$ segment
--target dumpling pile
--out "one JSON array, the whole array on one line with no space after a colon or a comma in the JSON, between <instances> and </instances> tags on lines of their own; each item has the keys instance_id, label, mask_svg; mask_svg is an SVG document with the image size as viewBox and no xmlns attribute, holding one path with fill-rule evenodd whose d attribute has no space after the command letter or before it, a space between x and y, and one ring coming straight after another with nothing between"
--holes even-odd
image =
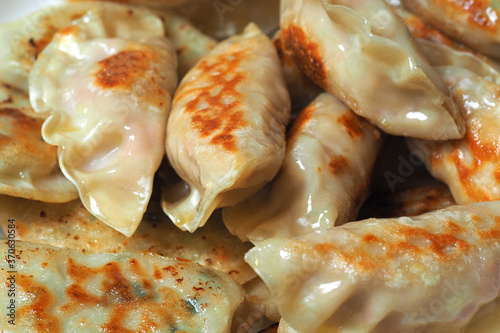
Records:
<instances>
[{"instance_id":1,"label":"dumpling pile","mask_svg":"<svg viewBox=\"0 0 500 333\"><path fill-rule=\"evenodd\" d=\"M238 1L176 0L86 1L70 0L0 26L0 246L5 258L0 268L0 303L5 304L1 332L53 332L326 333L446 332L483 333L500 331L500 76L497 22L500 10L494 1L447 1L324 0Z\"/></svg>"}]
</instances>

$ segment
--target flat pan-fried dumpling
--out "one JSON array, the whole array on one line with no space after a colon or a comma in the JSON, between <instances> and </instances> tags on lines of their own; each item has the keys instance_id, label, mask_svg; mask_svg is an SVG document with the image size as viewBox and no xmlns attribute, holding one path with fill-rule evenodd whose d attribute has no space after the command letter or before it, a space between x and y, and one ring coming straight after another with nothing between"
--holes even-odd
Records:
<instances>
[{"instance_id":1,"label":"flat pan-fried dumpling","mask_svg":"<svg viewBox=\"0 0 500 333\"><path fill-rule=\"evenodd\" d=\"M49 202L65 202L73 200L79 196L76 188L62 173L57 162L57 148L44 142L41 135L42 119L35 119L25 114L34 113L29 105L29 99L27 94L17 91L6 85L0 83L0 193L4 194Z\"/></svg>"},{"instance_id":2,"label":"flat pan-fried dumpling","mask_svg":"<svg viewBox=\"0 0 500 333\"><path fill-rule=\"evenodd\" d=\"M333 332L457 332L466 325L480 308L492 302L500 295L500 269L498 264L500 256L500 202L488 202L465 206L456 206L415 217L404 217L393 219L374 219L346 224L327 231L317 232L295 240L280 238L273 238L259 243L247 253L246 259L269 287L284 321L299 333Z\"/></svg>"},{"instance_id":3,"label":"flat pan-fried dumpling","mask_svg":"<svg viewBox=\"0 0 500 333\"><path fill-rule=\"evenodd\" d=\"M340 0L283 0L281 4L281 35L286 47L292 51L299 65L308 76L319 85L339 98L356 113L379 127L387 133L434 140L456 139L462 137L465 130L464 123L442 80L420 53L406 28L383 0L350 1Z\"/></svg>"},{"instance_id":4,"label":"flat pan-fried dumpling","mask_svg":"<svg viewBox=\"0 0 500 333\"><path fill-rule=\"evenodd\" d=\"M49 143L58 146L59 164L63 172L77 187L85 207L98 218L127 236L131 236L141 219L151 195L153 177L163 158L166 126L173 91L177 83L177 61L174 47L164 36L163 25L160 18L152 14L131 15L126 11L115 11L115 6L104 6L94 11L90 11L72 25L60 30L38 58L30 72L30 99L35 111L52 114L44 123L42 130L43 138Z\"/></svg>"},{"instance_id":5,"label":"flat pan-fried dumpling","mask_svg":"<svg viewBox=\"0 0 500 333\"><path fill-rule=\"evenodd\" d=\"M497 1L491 0L455 1L431 0L402 0L403 3L420 17L427 23L451 37L479 51L496 58L500 58L500 23L498 19L500 16L500 6Z\"/></svg>"},{"instance_id":6,"label":"flat pan-fried dumpling","mask_svg":"<svg viewBox=\"0 0 500 333\"><path fill-rule=\"evenodd\" d=\"M16 221L16 239L28 242L75 249L85 253L151 252L168 257L177 257L187 259L210 268L230 274L240 285L257 276L244 260L244 254L251 248L251 244L241 242L237 237L230 234L225 227L219 212L212 216L208 225L192 234L179 230L168 218L157 204L151 203L134 235L128 238L100 221L88 212L79 200L74 201L64 204L51 204L0 195L0 227L7 232L8 219L15 217Z\"/></svg>"},{"instance_id":7,"label":"flat pan-fried dumpling","mask_svg":"<svg viewBox=\"0 0 500 333\"><path fill-rule=\"evenodd\" d=\"M173 259L147 253L83 254L77 251L17 241L15 251L19 258L15 262L16 315L15 313L15 332L144 332L198 332L229 333L234 312L243 300L244 290L228 275L191 263L187 260ZM8 296L8 284L2 282L0 302L10 304ZM4 282L11 275L4 260L0 274ZM4 240L0 246L1 253L8 253L9 246ZM2 329L10 329L5 320Z\"/></svg>"},{"instance_id":8,"label":"flat pan-fried dumpling","mask_svg":"<svg viewBox=\"0 0 500 333\"><path fill-rule=\"evenodd\" d=\"M477 57L471 52L457 50L445 45L429 41L421 40L421 44L427 56L446 81L454 98L460 106L464 117L467 123L467 132L463 139L446 142L435 142L416 140L410 140L409 144L414 154L422 158L431 174L448 185L455 200L461 204L484 201L500 200L500 129L500 99L498 92L500 85L500 73L481 58Z\"/></svg>"},{"instance_id":9,"label":"flat pan-fried dumpling","mask_svg":"<svg viewBox=\"0 0 500 333\"><path fill-rule=\"evenodd\" d=\"M178 195L178 187L165 187L162 204L164 211L181 229L192 231L204 225L214 208L238 204L260 189L276 175L282 163L285 153L285 129L290 111L290 102L276 50L270 40L254 25L249 25L244 33L222 42L207 55L185 76L176 92L167 128L167 153L170 163L177 173L189 186L184 197L171 200Z\"/></svg>"},{"instance_id":10,"label":"flat pan-fried dumpling","mask_svg":"<svg viewBox=\"0 0 500 333\"><path fill-rule=\"evenodd\" d=\"M155 15L151 15L150 10L109 3L100 3L82 2L46 7L23 18L4 24L0 25L0 40L7 41L0 49L0 79L12 86L27 92L29 88L28 77L31 68L39 55L51 41L55 33L60 29L70 25L76 20L90 12L101 16L105 26L116 33L119 29L119 37L124 38L136 37L147 33L156 34L163 32L162 24Z\"/></svg>"},{"instance_id":11,"label":"flat pan-fried dumpling","mask_svg":"<svg viewBox=\"0 0 500 333\"><path fill-rule=\"evenodd\" d=\"M307 234L318 229L329 229L335 226L355 219L359 209L367 194L374 164L383 142L381 132L365 120L357 116L335 97L328 93L323 93L316 98L296 119L288 138L285 159L279 174L270 184L246 201L233 207L224 208L223 217L228 229L242 239L261 240L271 237L279 237L292 238Z\"/></svg>"}]
</instances>

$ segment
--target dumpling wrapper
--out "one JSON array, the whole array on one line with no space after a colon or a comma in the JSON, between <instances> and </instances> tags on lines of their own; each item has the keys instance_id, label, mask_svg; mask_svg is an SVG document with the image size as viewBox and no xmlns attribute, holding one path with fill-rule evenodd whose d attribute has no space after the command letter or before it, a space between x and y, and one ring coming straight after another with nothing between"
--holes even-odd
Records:
<instances>
[{"instance_id":1,"label":"dumpling wrapper","mask_svg":"<svg viewBox=\"0 0 500 333\"><path fill-rule=\"evenodd\" d=\"M248 243L242 243L239 239L228 232L223 223L219 211L211 217L209 225L193 234L181 231L171 222L158 205L151 203L134 235L128 238L96 218L85 209L80 200L75 200L65 204L51 204L0 195L0 227L6 232L8 228L8 221L11 217L16 219L16 239L29 242L79 250L84 253L150 252L168 257L188 259L202 265L229 274L241 285L257 276L244 260L244 254L253 246Z\"/></svg>"},{"instance_id":2,"label":"dumpling wrapper","mask_svg":"<svg viewBox=\"0 0 500 333\"><path fill-rule=\"evenodd\" d=\"M446 185L439 183L435 184L415 187L399 190L388 194L374 193L368 201L361 207L358 219L376 218L386 218L406 216L414 216L423 214L434 210L446 208L456 204L450 191Z\"/></svg>"},{"instance_id":3,"label":"dumpling wrapper","mask_svg":"<svg viewBox=\"0 0 500 333\"><path fill-rule=\"evenodd\" d=\"M355 219L362 203L367 196L374 165L383 143L382 134L377 128L355 114L339 100L329 93L323 93L301 112L295 121L287 139L287 148L284 162L278 175L272 182L246 201L233 207L223 208L223 219L229 230L243 240L257 241L272 237L295 238L319 229L328 229Z\"/></svg>"},{"instance_id":4,"label":"dumpling wrapper","mask_svg":"<svg viewBox=\"0 0 500 333\"><path fill-rule=\"evenodd\" d=\"M286 84L290 95L292 107L292 116L296 115L321 93L325 91L311 81L301 70L293 58L293 56L289 50L288 51L280 38L279 32L274 35L273 41L280 59Z\"/></svg>"},{"instance_id":5,"label":"dumpling wrapper","mask_svg":"<svg viewBox=\"0 0 500 333\"><path fill-rule=\"evenodd\" d=\"M464 122L439 75L432 68L421 54L404 25L383 0L350 1L340 0L283 0L281 4L281 37L287 48L293 52L299 66L314 82L340 99L357 114L367 119L387 133L433 140L457 139L463 136L465 129Z\"/></svg>"},{"instance_id":6,"label":"dumpling wrapper","mask_svg":"<svg viewBox=\"0 0 500 333\"><path fill-rule=\"evenodd\" d=\"M107 2L97 2L83 1L46 7L23 18L4 24L0 26L0 40L9 40L0 50L0 79L14 86L27 92L29 88L28 77L32 66L38 56L50 42L57 31L72 24L76 20L82 17L90 11L97 12L105 16L104 21L114 20L113 13L119 12L122 19L124 14L130 12L136 17L141 17L141 19L126 19L118 23L120 27L119 36L125 38L136 30L152 29L158 31L159 27L157 17L161 18L165 28L165 33L175 46L177 51L179 65L178 73L181 78L199 59L203 55L212 49L217 43L214 39L202 33L186 19L166 11L152 11L147 9Z\"/></svg>"},{"instance_id":7,"label":"dumpling wrapper","mask_svg":"<svg viewBox=\"0 0 500 333\"><path fill-rule=\"evenodd\" d=\"M150 332L229 333L234 312L243 301L244 291L229 275L191 263L187 260L167 258L149 253L83 254L79 251L16 241L15 252L20 258L15 261L16 309L15 330L21 332ZM4 304L10 304L7 283L2 283L0 301ZM12 273L4 259L0 273L0 278L5 282ZM6 241L2 241L0 247L1 253L8 253L9 248ZM3 329L12 329L6 324L7 316L3 322Z\"/></svg>"},{"instance_id":8,"label":"dumpling wrapper","mask_svg":"<svg viewBox=\"0 0 500 333\"><path fill-rule=\"evenodd\" d=\"M62 173L58 165L57 148L44 142L41 135L42 119L36 119L26 115L34 113L29 104L29 96L4 84L0 84L0 193L20 197L50 202L67 202L78 198L78 192L76 188Z\"/></svg>"},{"instance_id":9,"label":"dumpling wrapper","mask_svg":"<svg viewBox=\"0 0 500 333\"><path fill-rule=\"evenodd\" d=\"M164 36L163 24L159 18L152 14L141 15L105 6L94 11L90 11L72 25L60 30L51 42L38 57L30 72L30 99L35 111L52 114L43 124L42 133L45 142L58 146L59 164L65 176L77 186L82 201L87 209L98 218L127 236L131 236L137 227L147 206L151 194L153 178L164 156L165 129L172 95L177 83L177 61L174 47Z\"/></svg>"},{"instance_id":10,"label":"dumpling wrapper","mask_svg":"<svg viewBox=\"0 0 500 333\"><path fill-rule=\"evenodd\" d=\"M259 243L247 253L246 260L256 271L270 289L285 323L299 333L334 332L457 332L468 324L478 310L494 301L500 295L500 272L498 263L500 256L500 202L489 202L465 206L456 206L415 217L404 217L392 219L373 219L345 224L328 231L316 232L295 240L280 238L273 238Z\"/></svg>"},{"instance_id":11,"label":"dumpling wrapper","mask_svg":"<svg viewBox=\"0 0 500 333\"><path fill-rule=\"evenodd\" d=\"M446 81L467 123L467 131L464 139L446 142L434 142L409 139L408 143L414 154L422 158L431 174L448 185L457 203L462 204L484 201L500 200L500 99L497 92L500 87L500 73L486 61L470 52L457 50L445 45L430 41L421 40L421 44L427 56Z\"/></svg>"},{"instance_id":12,"label":"dumpling wrapper","mask_svg":"<svg viewBox=\"0 0 500 333\"><path fill-rule=\"evenodd\" d=\"M414 12L426 23L443 32L447 35L481 52L496 58L500 58L500 3L491 0L459 1L427 0L402 0L405 6Z\"/></svg>"},{"instance_id":13,"label":"dumpling wrapper","mask_svg":"<svg viewBox=\"0 0 500 333\"><path fill-rule=\"evenodd\" d=\"M192 232L204 224L215 208L238 204L258 191L276 175L282 163L285 153L285 129L290 111L290 102L277 54L271 41L254 25L249 25L244 33L222 42L207 55L185 76L176 92L168 123L166 144L169 161L177 173L187 184L184 188L164 187L162 205L165 212L179 228Z\"/></svg>"}]
</instances>

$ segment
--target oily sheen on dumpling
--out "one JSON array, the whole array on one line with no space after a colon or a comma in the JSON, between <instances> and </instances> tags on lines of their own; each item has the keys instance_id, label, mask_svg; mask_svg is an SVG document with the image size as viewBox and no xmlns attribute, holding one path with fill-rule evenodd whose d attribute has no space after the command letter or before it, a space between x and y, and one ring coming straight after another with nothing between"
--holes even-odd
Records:
<instances>
[{"instance_id":1,"label":"oily sheen on dumpling","mask_svg":"<svg viewBox=\"0 0 500 333\"><path fill-rule=\"evenodd\" d=\"M297 239L272 238L259 243L245 255L247 262L253 267L269 288L285 323L294 331L301 333L330 332L409 332L460 332L473 318L476 312L494 302L500 296L500 270L498 264L500 256L500 202L489 202L465 206L455 206L414 217L403 217L391 219L373 219L349 223L327 231L316 232Z\"/></svg>"},{"instance_id":2,"label":"oily sheen on dumpling","mask_svg":"<svg viewBox=\"0 0 500 333\"><path fill-rule=\"evenodd\" d=\"M498 94L500 86L500 74L490 63L468 51L457 50L449 46L430 41L421 40L421 44L425 53L435 67L445 79L457 103L460 107L467 124L467 131L463 139L446 142L438 142L415 140L408 141L410 147L415 154L423 159L432 175L446 183L449 187L454 198L458 203L463 204L484 201L500 200L500 150L500 100Z\"/></svg>"},{"instance_id":3,"label":"oily sheen on dumpling","mask_svg":"<svg viewBox=\"0 0 500 333\"><path fill-rule=\"evenodd\" d=\"M229 275L202 267L187 260L169 258L149 253L85 254L78 251L17 241L14 249L21 259L15 261L15 308L15 327L7 323L7 315L2 321L2 329L12 332L160 332L164 333L179 332L229 333L234 312L243 301L244 291ZM0 289L0 302L9 305L8 284L2 283ZM5 281L11 274L5 259L1 265L0 278ZM0 252L7 253L9 246L6 240L0 243Z\"/></svg>"},{"instance_id":4,"label":"oily sheen on dumpling","mask_svg":"<svg viewBox=\"0 0 500 333\"><path fill-rule=\"evenodd\" d=\"M183 79L176 93L168 123L166 144L169 161L177 173L187 184L183 196L179 196L179 187L164 187L162 205L165 212L181 229L193 231L204 224L214 209L239 203L260 189L276 175L282 163L285 153L285 129L290 111L290 102L277 54L271 41L254 25L249 25L242 35L235 36L221 43L202 59Z\"/></svg>"},{"instance_id":5,"label":"oily sheen on dumpling","mask_svg":"<svg viewBox=\"0 0 500 333\"><path fill-rule=\"evenodd\" d=\"M233 207L224 208L223 217L228 229L242 239L254 241L274 237L292 238L306 234L318 229L328 229L355 219L358 211L367 194L374 164L383 141L381 132L371 124L356 115L340 101L329 93L323 93L301 112L295 121L287 139L287 148L284 162L279 174L272 182L246 201Z\"/></svg>"},{"instance_id":6,"label":"oily sheen on dumpling","mask_svg":"<svg viewBox=\"0 0 500 333\"><path fill-rule=\"evenodd\" d=\"M95 11L90 11L72 25L60 30L38 58L30 72L30 99L35 111L42 113L51 113L41 129L44 141L58 146L59 164L65 176L77 186L82 201L87 209L98 218L127 236L131 236L139 223L146 208L151 194L153 177L163 158L166 123L173 92L177 83L177 61L174 47L164 36L163 23L154 14L134 15L105 6ZM124 29L124 24L131 29Z\"/></svg>"},{"instance_id":7,"label":"oily sheen on dumpling","mask_svg":"<svg viewBox=\"0 0 500 333\"><path fill-rule=\"evenodd\" d=\"M500 58L500 24L499 20L500 12L500 5L495 0L453 1L431 0L403 0L404 5L414 12L428 24L449 36L485 54L496 58Z\"/></svg>"},{"instance_id":8,"label":"oily sheen on dumpling","mask_svg":"<svg viewBox=\"0 0 500 333\"><path fill-rule=\"evenodd\" d=\"M65 202L73 200L79 196L76 188L62 173L58 165L57 148L44 142L41 135L42 119L36 119L29 115L34 113L30 106L28 95L5 84L0 84L0 193L20 197L50 202Z\"/></svg>"},{"instance_id":9,"label":"oily sheen on dumpling","mask_svg":"<svg viewBox=\"0 0 500 333\"><path fill-rule=\"evenodd\" d=\"M456 139L463 136L465 129L464 123L442 80L421 54L404 25L392 12L389 6L382 0L357 1L333 0L283 0L281 4L281 31L282 39L288 49L292 51L299 65L305 73L316 83L339 98L357 114L367 119L387 133L434 140Z\"/></svg>"}]
</instances>

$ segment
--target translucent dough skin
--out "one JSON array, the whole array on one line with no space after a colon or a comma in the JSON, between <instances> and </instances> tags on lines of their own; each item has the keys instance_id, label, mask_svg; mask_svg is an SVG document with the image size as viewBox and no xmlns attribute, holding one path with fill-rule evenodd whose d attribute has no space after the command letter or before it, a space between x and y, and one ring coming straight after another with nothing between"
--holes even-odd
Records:
<instances>
[{"instance_id":1,"label":"translucent dough skin","mask_svg":"<svg viewBox=\"0 0 500 333\"><path fill-rule=\"evenodd\" d=\"M302 69L314 82L339 98L357 114L365 118L389 134L436 140L457 139L463 136L465 129L464 122L440 77L425 60L403 23L392 12L389 6L382 0L359 1L307 0L283 0L281 4L281 36L288 50L292 50L299 65Z\"/></svg>"},{"instance_id":2,"label":"translucent dough skin","mask_svg":"<svg viewBox=\"0 0 500 333\"><path fill-rule=\"evenodd\" d=\"M98 10L90 11L73 25L60 30L51 42L38 57L30 73L30 100L36 112L52 114L43 125L42 134L45 141L58 146L59 164L65 176L77 186L82 201L87 209L101 220L127 236L131 236L140 222L145 211L151 194L153 177L163 158L166 123L173 92L177 83L177 61L174 46L164 36L163 24L158 17L148 12L132 16L126 11L116 10L116 6L100 6ZM132 31L122 30L122 25L128 22L137 28ZM113 15L113 20L102 21L108 15Z\"/></svg>"},{"instance_id":3,"label":"translucent dough skin","mask_svg":"<svg viewBox=\"0 0 500 333\"><path fill-rule=\"evenodd\" d=\"M402 2L410 9L423 19L424 22L441 31L447 35L487 55L500 59L500 23L499 19L500 13L498 2L490 0L478 0L468 1L460 0L456 1L442 0L403 0Z\"/></svg>"},{"instance_id":4,"label":"translucent dough skin","mask_svg":"<svg viewBox=\"0 0 500 333\"><path fill-rule=\"evenodd\" d=\"M295 120L287 139L287 149L283 165L277 177L263 189L241 204L223 209L223 217L228 229L242 239L254 241L274 237L292 238L299 237L319 229L328 229L355 219L359 208L369 191L369 185L374 165L384 141L382 133L374 126L356 115L339 100L329 93L323 93L301 112Z\"/></svg>"},{"instance_id":5,"label":"translucent dough skin","mask_svg":"<svg viewBox=\"0 0 500 333\"><path fill-rule=\"evenodd\" d=\"M177 173L189 186L186 196L177 200L169 199L179 191L174 188L164 188L162 205L166 214L182 229L192 231L203 225L215 208L236 204L244 200L261 188L275 176L281 166L285 152L285 128L290 114L290 101L276 51L272 43L253 23L247 27L242 35L235 36L221 43L198 63L183 79L176 93L167 128L167 154L170 162Z\"/></svg>"},{"instance_id":6,"label":"translucent dough skin","mask_svg":"<svg viewBox=\"0 0 500 333\"><path fill-rule=\"evenodd\" d=\"M500 296L500 271L498 266L500 225L500 201L480 203L468 206L455 206L414 217L403 217L391 219L372 219L349 223L327 231L315 232L298 239L272 238L259 243L246 254L246 259L268 286L277 304L284 321L296 332L303 333L338 332L342 333L361 332L379 333L388 332L460 332L473 318L476 312L493 303Z\"/></svg>"}]
</instances>

